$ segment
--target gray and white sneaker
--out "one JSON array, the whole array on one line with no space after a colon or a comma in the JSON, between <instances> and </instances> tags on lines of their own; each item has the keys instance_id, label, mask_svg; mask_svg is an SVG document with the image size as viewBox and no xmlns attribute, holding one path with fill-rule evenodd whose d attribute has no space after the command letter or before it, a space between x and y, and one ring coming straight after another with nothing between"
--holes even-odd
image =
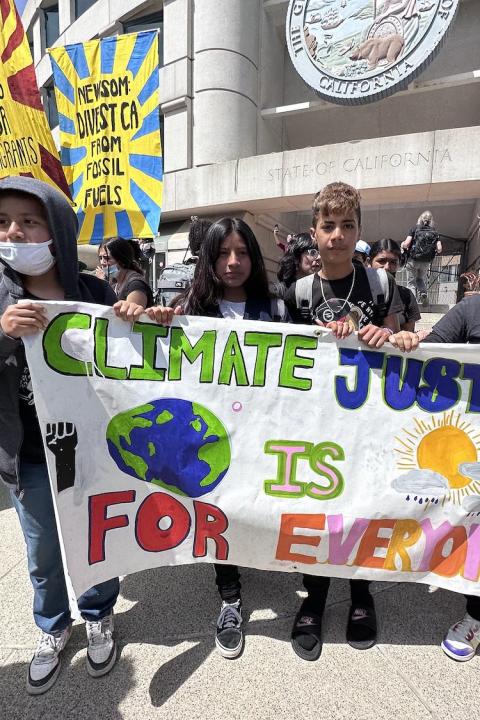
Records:
<instances>
[{"instance_id":1,"label":"gray and white sneaker","mask_svg":"<svg viewBox=\"0 0 480 720\"><path fill-rule=\"evenodd\" d=\"M99 677L108 673L115 663L117 655L117 648L115 640L113 636L114 627L113 614L113 610L110 614L97 621L85 621L88 643L86 662L88 673L93 677Z\"/></svg>"},{"instance_id":2,"label":"gray and white sneaker","mask_svg":"<svg viewBox=\"0 0 480 720\"><path fill-rule=\"evenodd\" d=\"M60 655L67 643L72 633L72 626L70 623L65 629L53 634L42 632L39 642L33 657L29 666L27 677L27 692L32 695L39 695L48 691L54 684L59 674L61 662Z\"/></svg>"},{"instance_id":3,"label":"gray and white sneaker","mask_svg":"<svg viewBox=\"0 0 480 720\"><path fill-rule=\"evenodd\" d=\"M226 658L232 659L238 656L241 652L243 647L244 639L242 628L241 601L240 599L234 603L223 602L217 622L216 637L216 645L221 655Z\"/></svg>"}]
</instances>

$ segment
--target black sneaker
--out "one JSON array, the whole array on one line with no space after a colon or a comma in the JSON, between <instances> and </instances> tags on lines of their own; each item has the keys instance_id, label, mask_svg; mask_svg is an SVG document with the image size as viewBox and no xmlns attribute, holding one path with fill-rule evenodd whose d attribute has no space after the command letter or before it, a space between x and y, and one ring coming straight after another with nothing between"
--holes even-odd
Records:
<instances>
[{"instance_id":1,"label":"black sneaker","mask_svg":"<svg viewBox=\"0 0 480 720\"><path fill-rule=\"evenodd\" d=\"M217 622L216 637L216 645L221 655L226 658L232 659L237 657L241 652L243 648L244 638L242 628L241 601L240 599L233 603L223 602Z\"/></svg>"}]
</instances>

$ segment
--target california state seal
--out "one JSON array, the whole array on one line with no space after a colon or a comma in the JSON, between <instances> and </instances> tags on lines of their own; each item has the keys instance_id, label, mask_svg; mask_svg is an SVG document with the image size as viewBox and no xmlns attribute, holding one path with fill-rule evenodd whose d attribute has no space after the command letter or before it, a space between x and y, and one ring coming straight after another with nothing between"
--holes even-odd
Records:
<instances>
[{"instance_id":1,"label":"california state seal","mask_svg":"<svg viewBox=\"0 0 480 720\"><path fill-rule=\"evenodd\" d=\"M341 104L362 104L383 98L405 88L431 61L440 47L456 15L459 0L290 0L287 13L286 32L288 49L294 66L303 79L324 99Z\"/></svg>"}]
</instances>

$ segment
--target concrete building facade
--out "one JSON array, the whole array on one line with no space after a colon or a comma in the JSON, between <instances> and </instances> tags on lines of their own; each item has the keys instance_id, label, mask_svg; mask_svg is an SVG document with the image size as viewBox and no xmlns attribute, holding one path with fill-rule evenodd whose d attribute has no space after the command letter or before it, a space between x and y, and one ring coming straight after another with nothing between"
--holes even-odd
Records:
<instances>
[{"instance_id":1,"label":"concrete building facade","mask_svg":"<svg viewBox=\"0 0 480 720\"><path fill-rule=\"evenodd\" d=\"M161 110L163 117L165 183L161 236L156 242L159 251L168 251L168 261L183 258L190 216L241 215L254 226L272 273L278 258L271 231L276 222L284 234L309 229L311 196L327 182L341 179L360 188L364 204L363 239L371 241L387 236L402 241L422 210L431 209L441 233L445 235L445 257L463 254L462 270L480 263L480 162L476 150L480 145L480 3L476 0L462 0L443 47L424 72L405 89L388 98L367 105L342 106L320 99L294 69L287 49L285 25L289 0L166 0L146 3L135 0L28 0L22 17L32 45L37 74L46 102L51 104L51 69L45 52L48 44L65 44L153 26L159 27L162 47Z\"/></svg>"}]
</instances>

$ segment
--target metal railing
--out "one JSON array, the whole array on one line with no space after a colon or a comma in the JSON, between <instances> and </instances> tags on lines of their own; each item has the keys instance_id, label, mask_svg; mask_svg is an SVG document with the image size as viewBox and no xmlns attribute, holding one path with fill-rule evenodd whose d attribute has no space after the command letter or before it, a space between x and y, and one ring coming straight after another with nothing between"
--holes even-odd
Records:
<instances>
[{"instance_id":1,"label":"metal railing","mask_svg":"<svg viewBox=\"0 0 480 720\"><path fill-rule=\"evenodd\" d=\"M427 282L429 305L454 305L457 301L458 284L461 255L456 254L451 256L447 263L445 263L445 256L439 256L435 257L430 266ZM396 278L398 284L407 286L407 276L406 269L402 268L397 274Z\"/></svg>"}]
</instances>

